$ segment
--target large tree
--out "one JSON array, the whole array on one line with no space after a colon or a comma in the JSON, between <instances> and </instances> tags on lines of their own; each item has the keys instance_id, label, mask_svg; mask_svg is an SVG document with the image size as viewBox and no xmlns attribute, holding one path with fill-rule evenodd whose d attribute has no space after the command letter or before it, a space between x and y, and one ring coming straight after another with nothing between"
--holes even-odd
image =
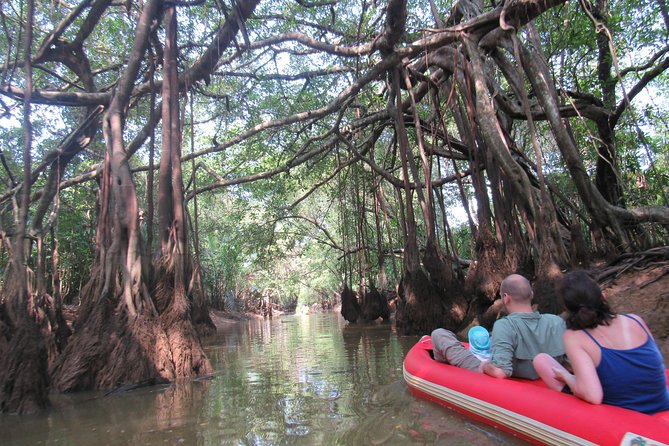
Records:
<instances>
[{"instance_id":1,"label":"large tree","mask_svg":"<svg viewBox=\"0 0 669 446\"><path fill-rule=\"evenodd\" d=\"M19 48L17 30L29 29L29 0L13 0L2 4L2 105L10 117L14 104L25 112L18 120L29 130L32 117L57 116L58 125L40 125L39 146L31 146L27 133L21 147L9 142L3 157L2 229L15 240L6 277L40 277L21 295L7 278L3 286L3 347L25 338L12 321L15 302L30 302L36 295L57 297L37 300L50 316L39 319L56 389L106 388L147 379L189 377L210 371L191 321L204 319L200 274L214 286L234 280L215 280L218 259L238 263L221 269L240 281L247 267L248 286L287 275L266 272L307 266L294 259L313 254L315 272L329 268L349 300L378 301L377 283L390 289L389 279L398 282L398 327L405 333L423 333L441 325L457 330L475 319L489 324L500 310L496 294L501 279L512 271L535 278L543 309L557 310L551 286L562 270L600 257L638 250L664 242L668 223L666 164L658 155L665 136L666 103L640 100L667 89L666 8L640 2L509 2L494 4L465 0L453 3L340 1L306 2L124 2L91 0L39 10L36 37ZM62 191L97 184L96 253L72 336L62 354L58 294L48 286L59 270L34 254L51 229L55 244ZM467 241L463 244L448 209L464 208ZM226 255L204 255L206 265L194 264L199 249L224 246ZM18 259L16 244L27 237L26 258ZM154 143L161 144L159 167L153 164ZM192 227L207 228L209 238L190 233ZM379 313L364 305L360 310L368 319ZM39 163L19 163L39 153ZM190 100L190 121L185 116L186 97ZM153 201L159 210L154 226ZM189 135L190 151L182 150ZM11 142L9 128L1 134Z\"/></svg>"}]
</instances>

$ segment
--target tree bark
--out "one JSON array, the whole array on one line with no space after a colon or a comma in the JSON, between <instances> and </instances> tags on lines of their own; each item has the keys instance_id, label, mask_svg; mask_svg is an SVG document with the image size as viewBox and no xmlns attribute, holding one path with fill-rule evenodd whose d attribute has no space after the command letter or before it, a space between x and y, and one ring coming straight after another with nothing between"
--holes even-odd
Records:
<instances>
[{"instance_id":1,"label":"tree bark","mask_svg":"<svg viewBox=\"0 0 669 446\"><path fill-rule=\"evenodd\" d=\"M15 235L11 245L12 251L3 289L4 309L0 307L0 326L3 322L9 326L9 339L0 336L0 412L20 414L36 412L49 406L48 390L47 354L43 339L36 321L38 315L29 286L26 253L26 234L30 197L32 157L32 137L31 110L32 72L31 49L33 38L33 21L35 9L33 0L27 0L23 47L24 53L24 64L27 93L24 98L23 109L24 140L23 163L23 185L20 190Z\"/></svg>"},{"instance_id":2,"label":"tree bark","mask_svg":"<svg viewBox=\"0 0 669 446\"><path fill-rule=\"evenodd\" d=\"M175 374L179 377L192 377L211 372L211 366L203 351L191 320L192 295L188 292L193 282L193 268L187 236L188 235L181 164L181 148L182 142L177 65L177 22L176 7L170 4L165 11L166 42L164 51L163 100L163 130L159 196L161 250L155 266L156 278L155 298L162 326L166 334L170 349L170 355L174 358Z\"/></svg>"},{"instance_id":3,"label":"tree bark","mask_svg":"<svg viewBox=\"0 0 669 446\"><path fill-rule=\"evenodd\" d=\"M169 307L172 311L159 314L149 291L151 282L146 273L148 267L143 264L143 250L137 196L123 141L123 123L133 84L147 48L152 24L159 16L162 0L150 0L145 4L137 26L133 51L124 75L118 84L104 122L104 131L107 147L101 191L100 215L97 238L97 260L92 270L91 279L82 291L82 305L76 331L66 349L53 368L52 375L55 388L62 391L90 389L108 389L149 379L172 379L210 373L210 365L199 347L199 343L187 313L188 305L182 285L180 294ZM175 216L182 224L174 230L183 231L183 213ZM184 284L183 271L176 279ZM169 158L178 157L168 150ZM170 19L167 27L175 25Z\"/></svg>"}]
</instances>

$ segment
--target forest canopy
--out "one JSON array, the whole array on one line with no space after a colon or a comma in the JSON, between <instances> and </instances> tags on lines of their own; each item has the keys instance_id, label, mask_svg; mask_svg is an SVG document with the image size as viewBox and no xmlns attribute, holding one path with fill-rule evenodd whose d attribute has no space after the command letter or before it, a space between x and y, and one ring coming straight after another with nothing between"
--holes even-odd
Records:
<instances>
[{"instance_id":1,"label":"forest canopy","mask_svg":"<svg viewBox=\"0 0 669 446\"><path fill-rule=\"evenodd\" d=\"M476 319L484 325L498 314L496 290L506 273L521 272L536 281L542 310L558 311L552 284L566 269L590 266L595 261L665 245L669 226L668 123L669 12L664 1L471 1L275 1L241 0L145 1L82 0L77 3L6 0L0 6L0 183L0 266L3 270L0 309L0 383L17 382L0 392L0 411L22 412L45 406L48 387L62 391L107 388L148 379L199 376L211 370L197 337L211 329L208 309L260 302L290 306L342 301L342 315L351 322L387 316L388 297L396 297L396 324L402 333L422 333L440 326L458 329ZM79 306L73 329L63 321L63 305ZM123 358L142 365L131 371L122 368ZM18 376L29 360L35 376Z\"/></svg>"}]
</instances>

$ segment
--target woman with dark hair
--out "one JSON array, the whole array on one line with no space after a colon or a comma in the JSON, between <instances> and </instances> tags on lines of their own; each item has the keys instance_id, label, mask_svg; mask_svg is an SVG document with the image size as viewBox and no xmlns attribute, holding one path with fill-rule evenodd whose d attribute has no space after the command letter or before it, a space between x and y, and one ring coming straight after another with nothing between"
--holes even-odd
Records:
<instances>
[{"instance_id":1,"label":"woman with dark hair","mask_svg":"<svg viewBox=\"0 0 669 446\"><path fill-rule=\"evenodd\" d=\"M572 368L573 374L544 353L536 356L533 362L536 371L548 386L555 390L571 393L584 400L594 404L607 404L619 406L649 414L669 410L669 395L664 360L646 324L639 316L631 314L617 314L610 308L597 282L585 272L577 271L566 274L558 289L567 310L566 331L563 336L566 353Z\"/></svg>"}]
</instances>

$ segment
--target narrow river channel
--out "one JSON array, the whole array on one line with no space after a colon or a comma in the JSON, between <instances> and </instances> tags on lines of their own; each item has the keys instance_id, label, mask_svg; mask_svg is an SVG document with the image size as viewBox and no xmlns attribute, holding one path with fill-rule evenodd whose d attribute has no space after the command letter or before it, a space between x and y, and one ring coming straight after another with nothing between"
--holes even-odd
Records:
<instances>
[{"instance_id":1,"label":"narrow river channel","mask_svg":"<svg viewBox=\"0 0 669 446\"><path fill-rule=\"evenodd\" d=\"M418 444L441 445L524 445L521 441L485 425L471 421L438 405L416 398L409 393L402 377L403 356L419 337L397 336L391 324L347 324L338 313L327 313L304 316L286 316L271 320L254 320L228 323L216 336L205 340L205 349L216 369L212 379L146 388L120 394L88 393L53 397L54 406L46 413L27 417L0 416L0 444L5 445L300 445L397 445Z\"/></svg>"}]
</instances>

